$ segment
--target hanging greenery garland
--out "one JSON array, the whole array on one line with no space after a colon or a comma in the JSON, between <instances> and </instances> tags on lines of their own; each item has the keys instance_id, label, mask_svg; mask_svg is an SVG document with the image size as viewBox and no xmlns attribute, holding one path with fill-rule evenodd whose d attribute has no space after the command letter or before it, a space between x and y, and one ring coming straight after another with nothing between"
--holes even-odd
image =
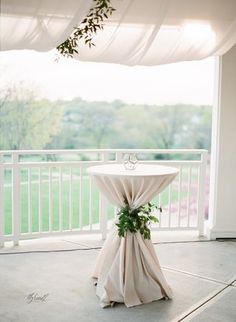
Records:
<instances>
[{"instance_id":1,"label":"hanging greenery garland","mask_svg":"<svg viewBox=\"0 0 236 322\"><path fill-rule=\"evenodd\" d=\"M79 41L83 40L86 45L90 48L95 45L93 41L93 35L97 33L97 31L102 30L104 26L104 20L108 19L116 9L111 6L111 0L93 0L94 5L89 11L87 15L83 20L79 26L74 28L74 30L70 37L57 47L58 52L64 56L73 58L74 54L78 54L78 45Z\"/></svg>"}]
</instances>

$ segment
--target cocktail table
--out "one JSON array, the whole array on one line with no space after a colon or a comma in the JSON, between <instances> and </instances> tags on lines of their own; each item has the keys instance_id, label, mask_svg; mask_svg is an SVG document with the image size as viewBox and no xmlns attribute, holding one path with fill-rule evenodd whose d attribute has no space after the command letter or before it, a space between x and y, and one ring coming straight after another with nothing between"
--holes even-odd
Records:
<instances>
[{"instance_id":1,"label":"cocktail table","mask_svg":"<svg viewBox=\"0 0 236 322\"><path fill-rule=\"evenodd\" d=\"M160 299L172 297L172 292L163 274L156 254L152 243L150 239L144 239L140 232L134 233L128 231L124 237L119 237L116 224L116 219L109 232L106 240L99 254L95 267L93 276L97 281L97 288L96 293L99 297L101 306L104 307L114 304L116 302L124 303L128 307L150 302ZM148 164L138 164L137 168L133 170L126 170L122 164L107 164L89 167L87 170L101 191L107 198L112 203L118 207L124 207L125 199L132 208L137 208L147 203L157 194L164 190L178 174L178 169L164 166Z\"/></svg>"}]
</instances>

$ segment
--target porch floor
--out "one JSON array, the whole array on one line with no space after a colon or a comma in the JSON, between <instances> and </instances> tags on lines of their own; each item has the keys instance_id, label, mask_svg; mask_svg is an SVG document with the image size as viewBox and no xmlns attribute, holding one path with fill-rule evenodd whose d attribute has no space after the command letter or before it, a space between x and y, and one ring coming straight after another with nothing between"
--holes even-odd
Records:
<instances>
[{"instance_id":1,"label":"porch floor","mask_svg":"<svg viewBox=\"0 0 236 322\"><path fill-rule=\"evenodd\" d=\"M236 240L209 241L198 238L193 232L175 233L156 232L152 234L155 248L165 275L173 290L174 295L173 300L165 301L158 301L128 309L124 304L117 304L112 308L102 309L99 305L99 301L95 293L95 287L91 278L94 264L102 243L99 235L62 236L58 238L51 238L26 241L22 241L19 246L13 248L10 244L0 250L0 322L46 322L92 322L153 321L168 322L172 321L231 322L236 322ZM43 301L34 299L30 304L31 295L45 296Z\"/></svg>"}]
</instances>

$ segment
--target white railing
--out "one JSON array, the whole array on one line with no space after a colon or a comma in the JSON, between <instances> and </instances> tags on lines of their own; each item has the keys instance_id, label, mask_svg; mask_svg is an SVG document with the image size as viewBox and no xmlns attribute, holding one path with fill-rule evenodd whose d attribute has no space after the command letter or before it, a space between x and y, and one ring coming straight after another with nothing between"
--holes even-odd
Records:
<instances>
[{"instance_id":1,"label":"white railing","mask_svg":"<svg viewBox=\"0 0 236 322\"><path fill-rule=\"evenodd\" d=\"M116 209L105 200L86 173L86 168L92 165L106 163L120 163L125 153L136 153L140 163L148 163L169 165L179 168L179 174L172 184L153 200L163 207L163 212L159 216L159 224L151 228L161 230L178 230L197 229L202 236L204 224L204 205L207 150L180 150L134 149L130 150L118 149L103 149L99 150L50 150L0 151L0 245L3 246L5 241L13 241L16 246L20 239L27 239L38 237L61 234L86 233L100 233L105 238L109 223L115 217ZM164 155L170 158L162 160L157 158Z\"/></svg>"}]
</instances>

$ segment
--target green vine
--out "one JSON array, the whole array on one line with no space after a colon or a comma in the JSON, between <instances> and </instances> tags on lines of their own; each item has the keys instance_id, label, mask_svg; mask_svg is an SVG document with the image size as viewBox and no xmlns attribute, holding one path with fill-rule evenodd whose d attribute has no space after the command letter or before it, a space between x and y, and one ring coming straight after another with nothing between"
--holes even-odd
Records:
<instances>
[{"instance_id":1,"label":"green vine","mask_svg":"<svg viewBox=\"0 0 236 322\"><path fill-rule=\"evenodd\" d=\"M84 43L90 47L95 46L93 39L93 35L97 33L97 31L102 30L104 26L104 20L111 16L116 9L113 8L110 3L110 0L93 0L94 5L89 11L87 15L83 20L79 26L74 28L74 30L70 37L57 47L58 52L64 56L73 58L74 54L78 54L78 44L80 40L84 40Z\"/></svg>"},{"instance_id":2,"label":"green vine","mask_svg":"<svg viewBox=\"0 0 236 322\"><path fill-rule=\"evenodd\" d=\"M159 222L157 217L156 217L152 214L154 210L155 209L160 210L158 211L162 212L162 208L155 205L149 202L147 205L141 206L135 209L132 209L129 205L127 201L126 199L125 202L125 206L121 208L117 215L118 215L120 221L116 224L118 228L118 234L120 237L124 237L129 230L131 233L135 233L139 231L144 238L145 239L150 239L150 230L148 226L152 223L151 222L155 223Z\"/></svg>"}]
</instances>

